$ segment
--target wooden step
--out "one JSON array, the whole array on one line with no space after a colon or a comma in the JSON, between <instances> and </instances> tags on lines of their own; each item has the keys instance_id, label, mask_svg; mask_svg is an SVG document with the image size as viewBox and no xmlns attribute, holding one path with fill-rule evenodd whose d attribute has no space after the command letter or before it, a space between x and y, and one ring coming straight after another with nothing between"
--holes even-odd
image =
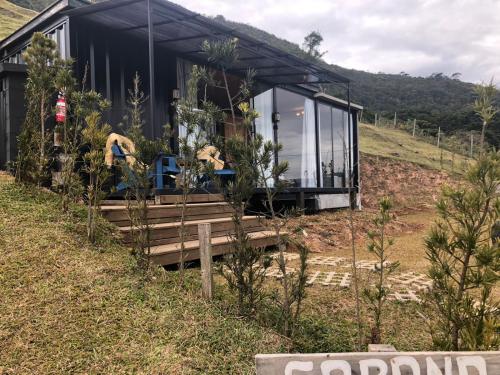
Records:
<instances>
[{"instance_id":1,"label":"wooden step","mask_svg":"<svg viewBox=\"0 0 500 375\"><path fill-rule=\"evenodd\" d=\"M185 221L202 220L217 218L230 217L233 211L231 206L224 202L215 202L211 203L202 203L188 204L186 208ZM151 205L149 209L148 217L151 224L174 222L179 221L182 211L182 206L176 205ZM116 225L121 227L130 225L130 222L126 206L114 206L101 206L101 212L105 218Z\"/></svg>"},{"instance_id":2,"label":"wooden step","mask_svg":"<svg viewBox=\"0 0 500 375\"><path fill-rule=\"evenodd\" d=\"M112 206L121 206L126 208L128 202L126 201L128 200L118 199L109 199L107 200L103 200L101 203L101 207ZM148 205L154 205L156 201L152 200L148 200Z\"/></svg>"},{"instance_id":3,"label":"wooden step","mask_svg":"<svg viewBox=\"0 0 500 375\"><path fill-rule=\"evenodd\" d=\"M233 233L234 224L231 217L189 221L185 222L185 241L198 240L198 224L203 223L211 223L212 233L212 237L219 237L228 235ZM181 222L153 224L151 227L150 240L152 246L155 246L180 242L180 234ZM244 216L243 221L245 229L250 232L262 230L262 226L259 217L255 216ZM124 243L131 244L133 240L130 226L120 227L120 231L124 236Z\"/></svg>"},{"instance_id":4,"label":"wooden step","mask_svg":"<svg viewBox=\"0 0 500 375\"><path fill-rule=\"evenodd\" d=\"M205 194L191 194L187 196L187 203L199 203L220 202L224 202L224 196L221 194L212 194L209 193ZM182 195L160 195L159 198L159 204L178 204L182 203Z\"/></svg>"},{"instance_id":5,"label":"wooden step","mask_svg":"<svg viewBox=\"0 0 500 375\"><path fill-rule=\"evenodd\" d=\"M168 265L180 263L180 252L181 244L179 243L156 246L151 248L151 260L155 263L161 265ZM278 243L274 231L260 231L247 234L249 235L252 246L264 248L267 247L274 246ZM211 241L212 245L212 255L214 256L226 254L231 252L233 239L228 236L222 236L218 237L213 237ZM199 240L194 240L185 242L184 259L186 261L191 261L199 259Z\"/></svg>"}]
</instances>

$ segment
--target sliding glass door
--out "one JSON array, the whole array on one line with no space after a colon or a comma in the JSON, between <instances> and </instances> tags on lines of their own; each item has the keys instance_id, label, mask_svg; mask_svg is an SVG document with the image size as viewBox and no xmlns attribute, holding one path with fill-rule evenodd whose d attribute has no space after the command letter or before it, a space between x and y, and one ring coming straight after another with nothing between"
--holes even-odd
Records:
<instances>
[{"instance_id":1,"label":"sliding glass door","mask_svg":"<svg viewBox=\"0 0 500 375\"><path fill-rule=\"evenodd\" d=\"M283 177L293 187L311 188L318 187L319 177L319 187L330 188L344 188L348 186L354 162L352 150L353 132L353 119L351 114L351 129L349 129L349 120L347 111L322 102L315 103L314 99L280 88L274 88L264 92L256 96L253 100L253 105L259 116L255 121L255 131L263 136L264 141L274 141L274 125L272 121L274 110L281 116L277 125L277 140L283 147L278 156L278 160L288 162L289 166L288 170ZM319 139L316 138L316 116L318 116L319 134Z\"/></svg>"},{"instance_id":2,"label":"sliding glass door","mask_svg":"<svg viewBox=\"0 0 500 375\"><path fill-rule=\"evenodd\" d=\"M349 176L352 171L352 154L350 145L352 144L352 131L349 131L349 125L348 112L344 110L325 104L321 103L318 105L319 113L320 156L321 176L321 187L329 187L342 188L348 186ZM352 114L351 116L351 130L352 128Z\"/></svg>"},{"instance_id":3,"label":"sliding glass door","mask_svg":"<svg viewBox=\"0 0 500 375\"><path fill-rule=\"evenodd\" d=\"M293 187L317 187L316 154L315 111L314 100L292 92L278 88L276 90L277 110L280 115L280 120L278 126L278 141L283 147L279 154L279 161L286 160L289 164L289 168L284 177Z\"/></svg>"}]
</instances>

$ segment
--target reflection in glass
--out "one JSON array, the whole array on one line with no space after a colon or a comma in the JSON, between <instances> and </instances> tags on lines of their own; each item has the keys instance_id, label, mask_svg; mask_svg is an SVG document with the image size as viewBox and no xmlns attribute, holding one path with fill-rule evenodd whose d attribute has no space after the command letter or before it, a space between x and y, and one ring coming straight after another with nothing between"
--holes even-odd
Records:
<instances>
[{"instance_id":1,"label":"reflection in glass","mask_svg":"<svg viewBox=\"0 0 500 375\"><path fill-rule=\"evenodd\" d=\"M269 141L273 141L273 125L272 121L273 103L273 91L274 90L270 89L256 96L253 101L253 106L259 115L259 116L255 121L255 132L263 137L264 144ZM272 178L272 169L274 162L273 158L272 164L266 172L267 185L270 187L274 187L274 182Z\"/></svg>"}]
</instances>

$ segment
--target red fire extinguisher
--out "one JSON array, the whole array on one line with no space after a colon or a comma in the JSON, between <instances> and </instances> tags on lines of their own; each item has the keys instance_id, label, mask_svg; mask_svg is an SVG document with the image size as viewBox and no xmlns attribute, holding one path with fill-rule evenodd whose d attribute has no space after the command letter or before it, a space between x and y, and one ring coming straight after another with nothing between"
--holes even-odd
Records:
<instances>
[{"instance_id":1,"label":"red fire extinguisher","mask_svg":"<svg viewBox=\"0 0 500 375\"><path fill-rule=\"evenodd\" d=\"M66 102L64 94L61 93L58 98L56 104L56 114L55 119L57 123L64 123L66 119Z\"/></svg>"}]
</instances>

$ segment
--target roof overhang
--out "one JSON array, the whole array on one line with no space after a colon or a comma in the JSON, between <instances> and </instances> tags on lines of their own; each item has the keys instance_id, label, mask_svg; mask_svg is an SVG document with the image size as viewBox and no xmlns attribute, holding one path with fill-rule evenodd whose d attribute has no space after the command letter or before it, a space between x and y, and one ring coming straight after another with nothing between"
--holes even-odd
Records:
<instances>
[{"instance_id":1,"label":"roof overhang","mask_svg":"<svg viewBox=\"0 0 500 375\"><path fill-rule=\"evenodd\" d=\"M27 69L26 65L17 64L11 63L0 63L0 77L1 77L9 73L18 73L22 74L26 73Z\"/></svg>"},{"instance_id":2,"label":"roof overhang","mask_svg":"<svg viewBox=\"0 0 500 375\"><path fill-rule=\"evenodd\" d=\"M231 69L231 73L244 74L246 70L251 69L256 71L256 79L273 85L282 84L308 84L312 85L334 83L348 83L348 79L316 64L281 50L229 27L213 19L188 10L178 5L165 0L150 0L153 8L152 14L155 48L165 48L195 61L207 61L207 56L201 48L201 43L205 40L223 40L229 38L238 38L238 52L239 58L237 64ZM147 0L109 0L103 2L67 10L63 14L94 24L111 31L148 40L148 13Z\"/></svg>"},{"instance_id":3,"label":"roof overhang","mask_svg":"<svg viewBox=\"0 0 500 375\"><path fill-rule=\"evenodd\" d=\"M314 96L315 98L323 100L327 102L341 106L347 108L349 105L352 109L359 110L363 110L363 106L353 103L348 103L348 101L320 92L321 93L316 93Z\"/></svg>"}]
</instances>

